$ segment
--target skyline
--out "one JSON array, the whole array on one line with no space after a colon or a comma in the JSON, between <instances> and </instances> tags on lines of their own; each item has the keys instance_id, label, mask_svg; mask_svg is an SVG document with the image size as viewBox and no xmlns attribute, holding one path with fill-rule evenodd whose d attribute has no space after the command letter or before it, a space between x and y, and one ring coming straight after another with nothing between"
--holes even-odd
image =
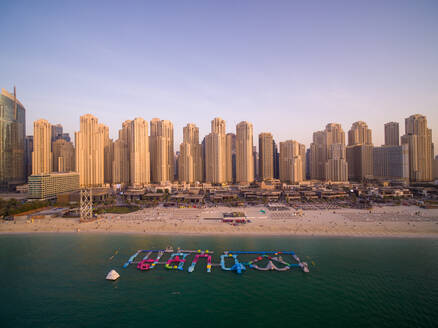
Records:
<instances>
[{"instance_id":1,"label":"skyline","mask_svg":"<svg viewBox=\"0 0 438 328\"><path fill-rule=\"evenodd\" d=\"M330 122L340 123L346 132L355 121L365 121L373 132L373 142L376 146L384 143L384 123L394 121L400 123L400 134L404 134L404 119L415 113L425 115L433 131L438 125L438 116L435 112L438 102L438 34L437 3L430 1L406 3L392 1L355 4L340 1L335 3L294 4L279 2L274 6L257 2L233 4L194 3L150 4L108 4L104 10L99 4L53 4L43 3L38 6L10 3L4 5L5 17L0 26L6 32L14 25L14 32L2 35L9 50L0 54L1 70L0 85L10 92L17 85L17 96L27 109L26 135L31 135L33 121L43 118L53 124L61 123L70 135L79 130L79 116L91 113L110 129L110 137L114 139L123 121L140 117L148 121L155 117L172 121L175 133L175 150L182 141L183 127L188 123L197 124L201 138L209 133L209 121L218 116L227 122L227 132L235 132L235 127L241 120L253 123L255 136L262 132L270 132L277 142L293 139L309 147L313 132L321 130ZM438 136L433 134L433 142L437 144ZM22 24L13 24L18 18ZM386 20L390 11L391 21Z\"/></svg>"}]
</instances>

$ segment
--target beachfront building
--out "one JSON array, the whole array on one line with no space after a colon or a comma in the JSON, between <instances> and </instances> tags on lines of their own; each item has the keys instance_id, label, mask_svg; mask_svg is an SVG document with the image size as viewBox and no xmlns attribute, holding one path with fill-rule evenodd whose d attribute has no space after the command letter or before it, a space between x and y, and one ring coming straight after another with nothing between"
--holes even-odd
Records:
<instances>
[{"instance_id":1,"label":"beachfront building","mask_svg":"<svg viewBox=\"0 0 438 328\"><path fill-rule=\"evenodd\" d=\"M259 136L259 177L261 181L269 180L274 178L274 144L273 137L271 133L260 133Z\"/></svg>"},{"instance_id":2,"label":"beachfront building","mask_svg":"<svg viewBox=\"0 0 438 328\"><path fill-rule=\"evenodd\" d=\"M384 125L384 129L385 145L388 146L397 146L400 144L399 131L399 123L395 122L389 122Z\"/></svg>"},{"instance_id":3,"label":"beachfront building","mask_svg":"<svg viewBox=\"0 0 438 328\"><path fill-rule=\"evenodd\" d=\"M104 156L105 138L107 127L104 125L99 123L97 118L90 114L87 114L80 117L80 131L75 133L75 142L76 146L75 161L75 167L80 176L80 187L98 187L104 185Z\"/></svg>"},{"instance_id":4,"label":"beachfront building","mask_svg":"<svg viewBox=\"0 0 438 328\"><path fill-rule=\"evenodd\" d=\"M214 118L211 123L211 133L205 137L205 179L207 183L221 184L227 182L226 147L225 121L220 118Z\"/></svg>"},{"instance_id":5,"label":"beachfront building","mask_svg":"<svg viewBox=\"0 0 438 328\"><path fill-rule=\"evenodd\" d=\"M54 198L58 195L65 192L70 192L74 191L79 190L80 186L80 178L78 172L70 172L66 173L59 173L41 174L31 175L28 180L29 188L29 198L34 199L49 199Z\"/></svg>"},{"instance_id":6,"label":"beachfront building","mask_svg":"<svg viewBox=\"0 0 438 328\"><path fill-rule=\"evenodd\" d=\"M199 128L194 124L188 123L183 129L183 141L180 145L180 150L178 160L178 179L180 183L187 183L191 184L197 181L200 182L202 181L202 151L201 146L199 142Z\"/></svg>"},{"instance_id":7,"label":"beachfront building","mask_svg":"<svg viewBox=\"0 0 438 328\"><path fill-rule=\"evenodd\" d=\"M373 178L373 154L372 133L365 122L359 121L352 124L352 126L348 133L348 145L346 149L346 155L348 166L348 174L349 180L358 181L362 181Z\"/></svg>"},{"instance_id":8,"label":"beachfront building","mask_svg":"<svg viewBox=\"0 0 438 328\"><path fill-rule=\"evenodd\" d=\"M73 144L61 138L59 138L52 142L53 166L53 172L69 172L75 170L75 152Z\"/></svg>"},{"instance_id":9,"label":"beachfront building","mask_svg":"<svg viewBox=\"0 0 438 328\"><path fill-rule=\"evenodd\" d=\"M34 122L34 134L32 158L32 174L43 174L52 172L52 165L53 163L51 147L51 125L47 120L41 119Z\"/></svg>"},{"instance_id":10,"label":"beachfront building","mask_svg":"<svg viewBox=\"0 0 438 328\"><path fill-rule=\"evenodd\" d=\"M1 90L0 97L0 131L1 135L0 142L0 190L9 190L25 182L24 148L25 132L25 108L17 98L15 87L12 95L4 89Z\"/></svg>"},{"instance_id":11,"label":"beachfront building","mask_svg":"<svg viewBox=\"0 0 438 328\"><path fill-rule=\"evenodd\" d=\"M305 146L293 140L288 140L280 143L280 163L279 170L280 178L281 182L295 184L303 181L305 178L303 175L305 167L304 161L305 155Z\"/></svg>"},{"instance_id":12,"label":"beachfront building","mask_svg":"<svg viewBox=\"0 0 438 328\"><path fill-rule=\"evenodd\" d=\"M348 165L346 159L345 138L345 134L340 124L334 123L328 123L324 131L318 131L313 134L313 141L310 147L310 175L311 179L335 182L343 182L348 180Z\"/></svg>"},{"instance_id":13,"label":"beachfront building","mask_svg":"<svg viewBox=\"0 0 438 328\"><path fill-rule=\"evenodd\" d=\"M236 125L236 182L239 183L246 184L250 183L254 181L254 170L253 147L253 126L250 122L243 121Z\"/></svg>"},{"instance_id":14,"label":"beachfront building","mask_svg":"<svg viewBox=\"0 0 438 328\"><path fill-rule=\"evenodd\" d=\"M374 147L373 152L373 173L375 178L379 180L400 180L409 181L409 154L408 145L402 145L396 146L392 145L386 145L379 147Z\"/></svg>"},{"instance_id":15,"label":"beachfront building","mask_svg":"<svg viewBox=\"0 0 438 328\"><path fill-rule=\"evenodd\" d=\"M174 137L173 124L167 120L161 120L158 118L153 118L150 122L150 137L149 142L150 152L151 180L152 182L161 184L166 182L173 181L174 177Z\"/></svg>"},{"instance_id":16,"label":"beachfront building","mask_svg":"<svg viewBox=\"0 0 438 328\"><path fill-rule=\"evenodd\" d=\"M409 178L411 182L426 182L432 180L432 166L433 156L432 131L427 126L427 120L425 116L419 114L415 114L405 119L405 134L401 139L402 144L408 145L409 149Z\"/></svg>"}]
</instances>

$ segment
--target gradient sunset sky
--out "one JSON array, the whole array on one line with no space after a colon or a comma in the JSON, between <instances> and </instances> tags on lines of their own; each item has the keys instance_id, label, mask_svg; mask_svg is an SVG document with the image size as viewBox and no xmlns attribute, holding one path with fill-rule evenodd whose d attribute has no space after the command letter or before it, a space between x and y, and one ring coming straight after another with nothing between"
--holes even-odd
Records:
<instances>
[{"instance_id":1,"label":"gradient sunset sky","mask_svg":"<svg viewBox=\"0 0 438 328\"><path fill-rule=\"evenodd\" d=\"M110 135L115 139L123 121L137 117L169 119L173 122L175 131L175 150L182 139L182 127L189 122L198 124L201 138L210 131L210 122L216 115L226 120L228 132L235 132L235 124L245 119L254 124L254 144L258 144L257 135L261 132L271 132L277 141L292 139L310 145L313 131L322 130L328 122L340 122L347 133L354 121L363 120L372 128L374 145L383 144L383 123L390 121L400 122L400 135L404 134L404 119L414 113L426 114L437 154L438 139L438 1L254 1L1 1L0 86L11 91L16 84L18 96L27 109L27 135L33 134L33 121L40 118L62 124L70 134L79 129L79 116L90 112L110 128Z\"/></svg>"}]
</instances>

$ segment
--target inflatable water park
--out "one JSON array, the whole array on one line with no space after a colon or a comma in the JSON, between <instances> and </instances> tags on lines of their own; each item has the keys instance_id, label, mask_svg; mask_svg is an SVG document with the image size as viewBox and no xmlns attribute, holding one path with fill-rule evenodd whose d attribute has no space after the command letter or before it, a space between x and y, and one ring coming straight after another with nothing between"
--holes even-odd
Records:
<instances>
[{"instance_id":1,"label":"inflatable water park","mask_svg":"<svg viewBox=\"0 0 438 328\"><path fill-rule=\"evenodd\" d=\"M309 271L307 263L302 261L293 251L235 251L229 250L220 255L220 261L213 262L214 251L208 250L184 250L179 248L175 250L169 247L165 249L145 250L139 250L133 254L123 266L125 269L132 265L136 267L139 271L148 271L152 270L159 265L164 265L164 268L168 270L194 272L196 268L205 268L206 272L211 272L213 268L218 268L224 271L230 271L240 275L248 270L269 271L288 271L295 269L308 273Z\"/></svg>"}]
</instances>

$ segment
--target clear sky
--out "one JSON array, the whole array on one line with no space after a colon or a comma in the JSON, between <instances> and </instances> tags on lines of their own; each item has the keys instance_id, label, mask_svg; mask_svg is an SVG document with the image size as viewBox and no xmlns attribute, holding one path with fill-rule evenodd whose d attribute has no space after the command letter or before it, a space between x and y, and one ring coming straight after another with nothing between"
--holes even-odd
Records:
<instances>
[{"instance_id":1,"label":"clear sky","mask_svg":"<svg viewBox=\"0 0 438 328\"><path fill-rule=\"evenodd\" d=\"M292 139L309 145L314 131L321 130L329 122L339 122L347 132L354 121L363 120L373 129L374 144L379 145L383 142L383 123L390 121L400 121L400 133L404 134L404 118L415 113L426 115L438 149L438 1L402 1L254 1L106 1L1 1L0 86L10 90L16 85L19 98L27 108L27 134L33 134L32 121L41 118L62 124L67 132L78 131L80 114L91 113L110 128L110 135L115 138L123 120L137 117L169 119L174 123L176 148L182 138L182 127L189 122L198 124L201 137L209 132L211 120L218 115L227 121L227 132L235 132L235 124L245 119L254 125L254 144L260 132L272 132L277 141Z\"/></svg>"}]
</instances>

